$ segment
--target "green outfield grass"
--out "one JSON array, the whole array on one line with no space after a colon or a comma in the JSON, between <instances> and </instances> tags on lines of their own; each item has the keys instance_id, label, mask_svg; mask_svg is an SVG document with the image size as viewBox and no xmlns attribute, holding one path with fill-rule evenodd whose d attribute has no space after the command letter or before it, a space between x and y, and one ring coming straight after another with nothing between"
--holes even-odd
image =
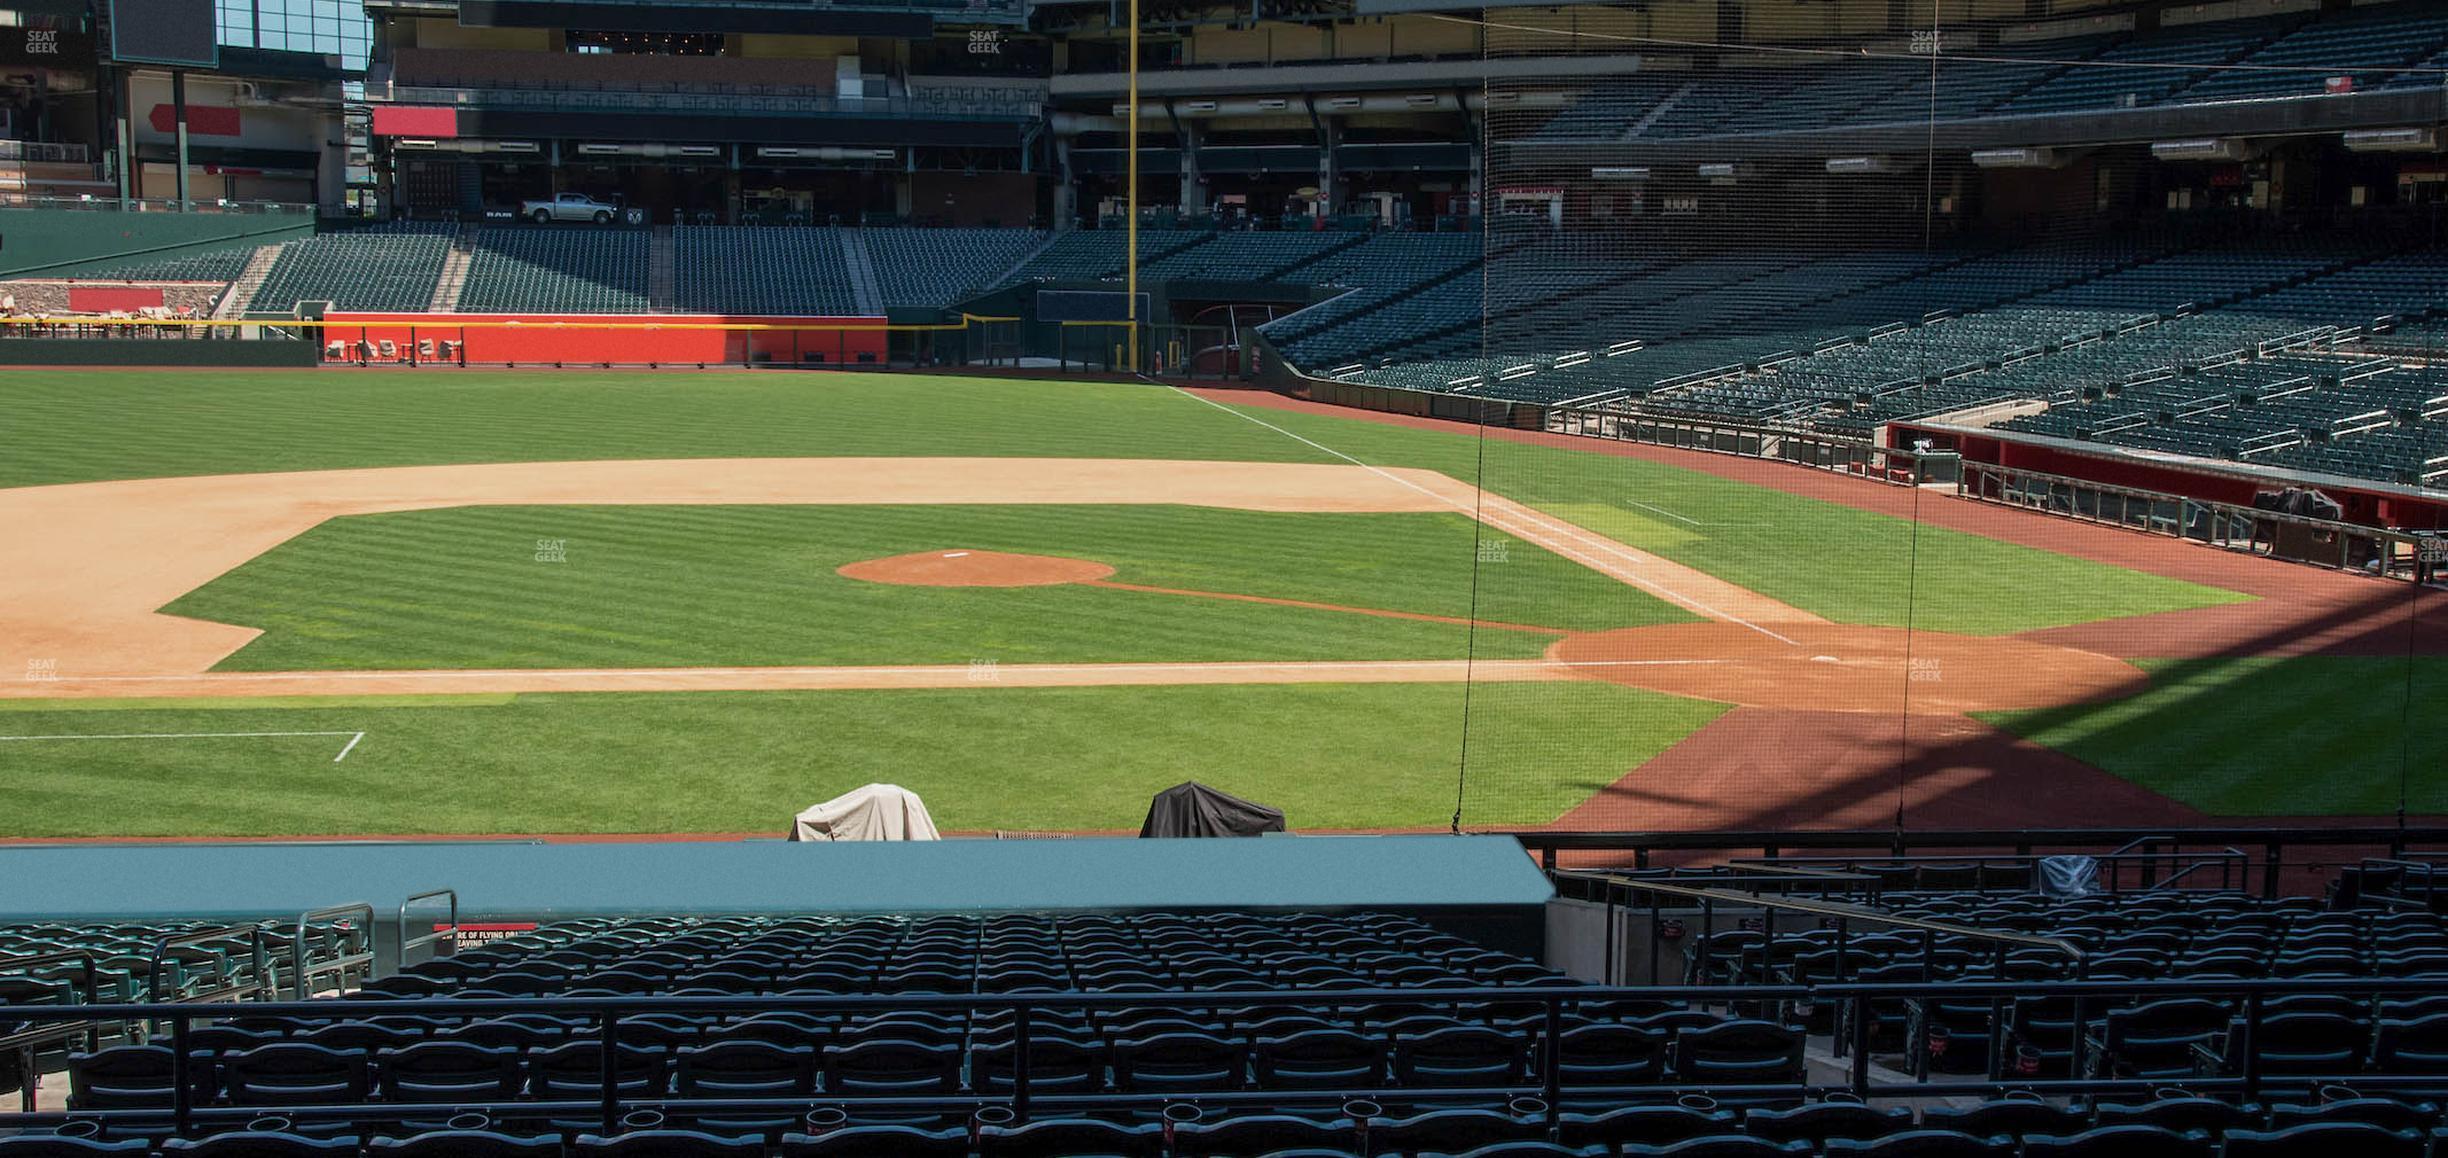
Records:
<instances>
[{"instance_id":1,"label":"green outfield grass","mask_svg":"<svg viewBox=\"0 0 2448 1158\"><path fill-rule=\"evenodd\" d=\"M936 588L879 585L836 575L842 564L950 547L1080 557L1115 565L1117 582L1467 618L1472 608L1473 523L1461 514L1289 514L1170 506L501 506L368 515L331 520L167 607L178 615L265 628L266 634L220 665L225 670L274 670L950 663L1432 659L1470 654L1463 625L1090 587ZM1490 588L1479 606L1484 619L1572 630L1690 620L1689 613L1533 546L1502 537L1507 572L1531 583ZM1494 630L1477 633L1480 656L1536 658L1558 635ZM560 540L565 563L537 563L536 541Z\"/></svg>"},{"instance_id":2,"label":"green outfield grass","mask_svg":"<svg viewBox=\"0 0 2448 1158\"><path fill-rule=\"evenodd\" d=\"M1133 582L1492 619L1569 629L1672 621L1683 611L1501 535L1502 562L1471 567L1479 532L1461 515L1270 515L1188 508L525 508L430 511L336 519L171 604L172 612L267 629L227 665L242 669L1282 658L1426 658L1460 654L1462 632L1446 625L1088 589L968 591L863 587L831 574L850 559L957 546L1103 558ZM1307 826L1439 826L1452 815L1464 690L1448 685L548 696L302 705L279 701L0 711L11 734L269 730L366 730L364 745L336 766L322 740L49 743L0 753L17 770L0 831L11 835L773 830L792 809L871 779L908 783L954 828L1130 827L1148 792L1192 776L1281 806ZM479 462L742 456L950 455L1342 462L1434 469L1838 622L1996 634L2223 603L2247 597L1640 460L1341 417L1216 404L1161 387L890 375L709 372L313 373L16 371L0 384L0 487L177 475ZM1470 783L1466 824L1535 824L1554 818L1715 716L1720 706L1593 684L1544 682L1472 688L1471 751L1537 752ZM2009 724L2123 775L2176 750L2181 728L2323 728L2328 700L2263 693L2249 668L2210 664L2124 704ZM2367 811L2365 795L2338 792L2319 808L2283 774L2238 776L2228 789L2143 781L2230 812ZM1546 635L1480 631L1480 656L1534 655ZM2341 757L2371 767L2396 733L2380 729ZM538 538L566 539L569 564L535 563Z\"/></svg>"},{"instance_id":3,"label":"green outfield grass","mask_svg":"<svg viewBox=\"0 0 2448 1158\"><path fill-rule=\"evenodd\" d=\"M1294 827L1445 827L1455 810L1460 685L1330 685L577 695L319 701L317 706L152 706L128 700L57 709L0 700L0 730L16 735L362 730L366 735L341 763L332 761L346 737L48 742L11 752L10 808L0 810L0 836L272 836L364 833L781 832L791 813L869 781L894 781L919 792L946 829L1136 829L1151 794L1190 777L1283 808ZM1545 823L1718 714L1716 706L1596 683L1484 685L1470 692L1486 708L1472 743L1541 745L1537 768L1474 781L1465 816L1473 826ZM1591 718L1618 720L1624 734L1588 729Z\"/></svg>"},{"instance_id":4,"label":"green outfield grass","mask_svg":"<svg viewBox=\"0 0 2448 1158\"><path fill-rule=\"evenodd\" d=\"M2448 814L2448 734L2433 725L2448 711L2448 657L2314 657L2142 662L2154 686L2140 695L2114 703L1985 715L1981 718L2215 816L2390 815L2398 809L2402 784L2407 811L2420 815Z\"/></svg>"},{"instance_id":5,"label":"green outfield grass","mask_svg":"<svg viewBox=\"0 0 2448 1158\"><path fill-rule=\"evenodd\" d=\"M1386 425L1355 418L1216 406L1162 387L870 374L785 375L733 371L395 373L13 372L0 392L16 421L0 425L0 486L174 475L443 463L722 456L951 455L1105 457L1337 462L1321 445L1370 465L1426 467L1466 481L1483 475L1490 490L1538 507L1565 507L1597 529L1835 621L1993 634L2242 600L2245 596L1956 532L1643 460ZM1548 598L1537 578L1489 569L1482 579L1500 597L1510 587L1531 603Z\"/></svg>"}]
</instances>

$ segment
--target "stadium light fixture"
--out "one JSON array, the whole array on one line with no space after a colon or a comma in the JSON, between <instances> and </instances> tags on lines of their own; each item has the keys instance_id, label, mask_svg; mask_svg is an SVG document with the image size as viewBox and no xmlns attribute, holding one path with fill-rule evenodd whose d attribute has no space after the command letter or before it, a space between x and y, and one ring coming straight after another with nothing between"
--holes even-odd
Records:
<instances>
[{"instance_id":1,"label":"stadium light fixture","mask_svg":"<svg viewBox=\"0 0 2448 1158\"><path fill-rule=\"evenodd\" d=\"M2351 152L2438 152L2441 148L2439 131L2434 128L2408 128L2346 131L2343 135L2344 147Z\"/></svg>"},{"instance_id":2,"label":"stadium light fixture","mask_svg":"<svg viewBox=\"0 0 2448 1158\"><path fill-rule=\"evenodd\" d=\"M2164 161L2238 161L2250 159L2257 151L2243 138L2217 137L2154 142L2150 147L2153 158Z\"/></svg>"},{"instance_id":3,"label":"stadium light fixture","mask_svg":"<svg viewBox=\"0 0 2448 1158\"><path fill-rule=\"evenodd\" d=\"M2072 155L2053 148L2027 148L1979 149L1971 153L1971 161L1977 169L2006 169L2023 168L2060 169L2072 159Z\"/></svg>"}]
</instances>

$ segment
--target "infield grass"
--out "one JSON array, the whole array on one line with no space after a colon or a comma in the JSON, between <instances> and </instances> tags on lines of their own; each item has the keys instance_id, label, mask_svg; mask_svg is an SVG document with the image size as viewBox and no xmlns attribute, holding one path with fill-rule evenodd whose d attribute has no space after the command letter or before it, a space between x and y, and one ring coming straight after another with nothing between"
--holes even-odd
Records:
<instances>
[{"instance_id":1,"label":"infield grass","mask_svg":"<svg viewBox=\"0 0 2448 1158\"><path fill-rule=\"evenodd\" d=\"M1178 506L1030 506L489 506L356 516L331 520L171 604L173 614L265 628L265 634L220 665L221 670L276 670L881 664L1198 662L1232 660L1459 659L1470 653L1465 625L1078 585L1005 588L891 586L841 577L835 569L850 562L954 548L1090 558L1116 566L1115 582L1468 619L1475 527L1463 515L1267 513ZM1507 587L1480 600L1482 618L1558 629L1553 633L1481 630L1478 655L1534 659L1565 630L1691 620L1686 611L1500 533L1507 569L1536 579L1534 588ZM561 562L537 562L536 542L558 543Z\"/></svg>"},{"instance_id":2,"label":"infield grass","mask_svg":"<svg viewBox=\"0 0 2448 1158\"><path fill-rule=\"evenodd\" d=\"M13 371L0 393L15 420L0 427L0 486L175 475L449 463L728 456L976 455L1338 462L1322 445L1369 465L1426 467L1487 488L1538 508L1567 507L1597 530L1835 621L1991 635L2240 600L2247 596L1934 527L1648 461L1380 424L1360 419L1213 404L1160 386L876 374L797 374L732 371L247 373L184 371ZM1542 577L1486 569L1491 593L1554 603Z\"/></svg>"}]
</instances>

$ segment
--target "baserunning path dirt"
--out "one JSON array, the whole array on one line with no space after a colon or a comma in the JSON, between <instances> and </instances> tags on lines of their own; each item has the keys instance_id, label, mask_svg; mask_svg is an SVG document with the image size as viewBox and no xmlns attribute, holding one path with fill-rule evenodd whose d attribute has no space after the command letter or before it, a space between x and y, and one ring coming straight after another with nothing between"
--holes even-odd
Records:
<instances>
[{"instance_id":1,"label":"baserunning path dirt","mask_svg":"<svg viewBox=\"0 0 2448 1158\"><path fill-rule=\"evenodd\" d=\"M211 668L260 634L251 628L161 614L154 610L330 517L472 505L627 504L1181 504L1266 511L1479 513L1494 527L1725 623L1814 622L1816 618L1689 568L1500 499L1436 472L1327 464L1028 458L809 458L659 460L457 465L136 480L0 490L0 535L26 563L0 574L0 672L44 662L56 679L0 682L0 698L204 696L951 686L976 682L961 668L769 668L531 671L214 673ZM1463 664L1433 661L1389 666L1347 664L1058 665L999 672L998 682L1072 686L1099 683L1450 681L1462 679ZM1560 679L1554 664L1477 664L1480 679ZM1091 574L1080 571L1048 579L1071 582Z\"/></svg>"}]
</instances>

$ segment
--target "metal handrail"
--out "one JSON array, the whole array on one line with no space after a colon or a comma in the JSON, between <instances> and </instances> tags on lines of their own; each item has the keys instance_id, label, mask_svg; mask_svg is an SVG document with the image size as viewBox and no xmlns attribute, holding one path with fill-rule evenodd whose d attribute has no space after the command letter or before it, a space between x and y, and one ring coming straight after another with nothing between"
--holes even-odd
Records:
<instances>
[{"instance_id":1,"label":"metal handrail","mask_svg":"<svg viewBox=\"0 0 2448 1158\"><path fill-rule=\"evenodd\" d=\"M1746 987L1483 986L1449 989L1272 990L1260 992L646 996L575 998L401 999L365 1009L329 1001L266 1002L250 1009L267 1017L329 1018L337 1013L447 1017L548 1013L591 1018L602 1028L601 1042L616 1042L620 1018L652 1013L854 1012L893 1009L957 1011L1213 1007L1278 1008L1338 1004L1496 1003L1544 1007L1534 1083L1471 1089L1264 1090L1199 1093L1027 1094L1027 1070L1015 1070L1013 1092L825 1098L827 1106L921 1109L1154 1107L1185 1099L1216 1106L1278 1105L1310 1099L1333 1105L1354 1096L1403 1101L1487 1100L1526 1095L1543 1097L1552 1123L1563 1086L1559 1064L1564 1009L1571 1003L1637 1000L1723 1002L1731 991L1747 1002L1895 1001L1929 997L2000 1002L2068 998L2093 1008L2113 1008L2122 1000L2203 995L2241 1000L2248 1011L2239 1032L2249 1034L2265 999L2296 994L2372 996L2435 994L2437 983L2428 979L2334 979L1867 983L1854 982ZM1933 1097L2024 1090L2054 1096L2145 1093L2174 1084L2206 1092L2255 1093L2261 1081L2258 1054L2244 1053L2241 1074L2168 1080L2077 1076L2064 1079L1992 1076L1985 1080L1874 1082L1867 1041L1870 1018L1858 1018L1847 1073L1839 1082L1813 1083L1807 1073L1792 1081L1710 1087L1713 1094L1800 1098L1841 1091L1864 1097ZM183 1069L190 1022L218 1017L189 1005L142 1004L70 1010L54 1006L0 1007L0 1017L55 1022L86 1016L166 1019L173 1023L173 1119L178 1133L188 1133L196 1121L236 1122L274 1114L300 1121L345 1121L398 1113L397 1105L197 1106ZM603 1114L609 1131L629 1101L608 1069L600 1099L453 1103L460 1109L504 1116ZM2437 1085L2439 1075L2287 1074L2291 1083L2345 1083L2372 1091ZM702 1111L806 1110L809 1097L680 1099ZM158 1109L0 1115L0 1127L28 1126L86 1117L103 1122L158 1114ZM1576 1096L1625 1098L1689 1092L1689 1084L1572 1086ZM656 1092L634 1099L663 1106L677 1099ZM1017 1017L1015 1033L1030 1034L1033 1018Z\"/></svg>"},{"instance_id":2,"label":"metal handrail","mask_svg":"<svg viewBox=\"0 0 2448 1158\"><path fill-rule=\"evenodd\" d=\"M2027 857L2040 848L2075 850L2102 848L2150 834L2190 843L2226 844L2263 850L2257 865L2263 874L2261 896L2277 896L2277 871L2289 846L2384 848L2393 856L2404 856L2411 845L2448 845L2448 826L2344 826L2340 827L2213 827L2134 829L2103 828L1802 830L1494 831L1488 834L1513 837L1547 869L1557 868L1560 852L1630 852L1634 867L1648 868L1656 851L1761 851L1774 860L1786 849L1883 850L1900 857L1916 849L1996 849Z\"/></svg>"},{"instance_id":3,"label":"metal handrail","mask_svg":"<svg viewBox=\"0 0 2448 1158\"><path fill-rule=\"evenodd\" d=\"M2218 852L2209 854L2204 859L2196 859L2162 879L2147 885L2141 891L2148 893L2173 889L2185 878L2216 863L2221 868L2221 888L2227 887L2229 866L2249 859L2243 852L2231 846ZM2172 851L2168 854L2171 858L2186 855ZM2200 858L2204 854L2190 854Z\"/></svg>"},{"instance_id":4,"label":"metal handrail","mask_svg":"<svg viewBox=\"0 0 2448 1158\"><path fill-rule=\"evenodd\" d=\"M83 1033L88 1051L98 1047L100 1020L88 1019L83 1022L47 1028L33 1028L0 1034L0 1050L12 1050L20 1054L22 1080L20 1101L22 1110L31 1111L37 1107L37 1084L33 1079L37 1052L42 1046L69 1041ZM95 954L89 950L64 950L49 953L0 958L0 976L12 975L48 964L73 961L81 964L86 1002L70 1004L92 1004L99 996ZM122 986L122 998L133 998ZM0 1016L0 1024L7 1024L6 1016Z\"/></svg>"},{"instance_id":5,"label":"metal handrail","mask_svg":"<svg viewBox=\"0 0 2448 1158\"><path fill-rule=\"evenodd\" d=\"M1891 914L1861 906L1829 901L1783 898L1748 892L1679 885L1668 882L1594 874L1587 875L1607 877L1617 886L1695 898L1721 900L1823 916L1870 920L1920 931L1958 935L2058 950L2079 961L2085 954L2077 945L2060 938L1985 929L1949 922Z\"/></svg>"},{"instance_id":6,"label":"metal handrail","mask_svg":"<svg viewBox=\"0 0 2448 1158\"><path fill-rule=\"evenodd\" d=\"M1650 892L1652 930L1657 927L1661 907L1654 899L1658 894L1679 895L1701 900L1704 924L1698 950L1701 960L1707 960L1716 929L1715 904L1721 900L1836 919L1837 980L1844 980L1853 921L1862 920L1920 933L1920 961L1923 980L1932 980L1931 962L1937 937L1944 934L1994 945L1993 963L2002 977L2010 946L2063 953L2069 960L2076 980L2087 978L2087 952L2064 938L1974 927L1953 922L1905 916L1820 900L1797 900L1615 877L1616 883ZM1868 1005L1857 1001L1843 1006L1843 1016L1855 1032L1837 1035L1838 1056L1850 1049L1869 1049L1866 1033L1874 1019ZM1617 938L1614 925L1615 904L1611 890L1607 894L1607 956L1611 966ZM2004 1034L1990 1033L1990 1072L1997 1073L2004 1063ZM1776 935L1774 922L1768 922L1762 961L1766 964L1773 952ZM2003 1024L2004 1001L1991 999L1991 1026ZM1658 976L1658 942L1652 933L1650 978ZM1924 1056L1916 1053L1915 1077L1926 1077ZM1922 998L1905 999L1916 1012L1922 1008Z\"/></svg>"},{"instance_id":7,"label":"metal handrail","mask_svg":"<svg viewBox=\"0 0 2448 1158\"><path fill-rule=\"evenodd\" d=\"M264 928L260 923L223 926L164 935L156 940L148 959L148 993L158 1000L162 990L162 974L167 950L233 937L244 937L250 940L256 981L252 984L229 984L202 993L176 999L182 1003L207 1003L228 1000L242 1000L250 993L277 993L277 984L272 975Z\"/></svg>"},{"instance_id":8,"label":"metal handrail","mask_svg":"<svg viewBox=\"0 0 2448 1158\"><path fill-rule=\"evenodd\" d=\"M2367 857L2358 862L2359 867L2366 872L2379 868L2391 868L2404 871L2403 882L2409 882L2420 876L2422 883L2421 904L2426 910L2436 904L2439 887L2439 880L2443 867L2439 862L2401 857ZM2405 893L2402 882L2398 895L2365 893L2373 900L2412 904L2416 898Z\"/></svg>"},{"instance_id":9,"label":"metal handrail","mask_svg":"<svg viewBox=\"0 0 2448 1158\"><path fill-rule=\"evenodd\" d=\"M458 897L454 888L439 888L413 894L404 899L399 907L394 962L394 972L407 968L409 950L417 949L449 939L455 939L459 931ZM418 901L445 898L449 899L449 915L445 926L413 938L409 934L409 909Z\"/></svg>"},{"instance_id":10,"label":"metal handrail","mask_svg":"<svg viewBox=\"0 0 2448 1158\"><path fill-rule=\"evenodd\" d=\"M1699 902L1704 918L1700 946L1704 957L1715 932L1715 909L1722 903L1836 919L1840 954L1848 945L1854 920L1923 933L1924 968L1936 935L1958 936L1994 944L2001 963L2010 945L2065 953L2080 977L2087 957L2081 948L2065 939L1986 929L1949 922L1891 914L1851 904L1678 884L1608 873L1559 870L1550 874L1554 879L1599 883L1601 904L1606 907L1605 965L1602 975L1611 980L1618 972L1615 956L1618 938L1615 922L1617 909L1626 907L1616 899L1616 889L1638 889L1654 896L1676 896ZM1651 941L1650 977L1654 981L1659 972L1659 946L1654 936ZM1653 900L1650 910L1653 931L1663 908ZM1775 936L1773 925L1766 931L1772 942Z\"/></svg>"},{"instance_id":11,"label":"metal handrail","mask_svg":"<svg viewBox=\"0 0 2448 1158\"><path fill-rule=\"evenodd\" d=\"M2147 870L2156 868L2161 860L2199 858L2164 879L2145 875L2142 891L2165 888L2195 871L2215 865L2221 868L2220 890L2239 887L2230 871L2250 856L2234 846L2186 853L2175 847L2171 837L2152 837L2147 840L2171 843L2170 851L2153 851L2138 839L2107 853L2083 854L2117 869L2130 862L2139 862ZM1821 856L1762 858L1729 858L1726 864L1749 870L1762 869L1770 865L1857 864L1870 863L1915 866L1950 865L2034 865L2047 857L2039 854L1980 852L1942 854L1903 854L1872 853L1858 856L1825 855ZM2122 892L2122 873L2112 876L2110 892Z\"/></svg>"},{"instance_id":12,"label":"metal handrail","mask_svg":"<svg viewBox=\"0 0 2448 1158\"><path fill-rule=\"evenodd\" d=\"M313 994L312 977L323 973L342 972L352 966L362 964L370 965L374 960L373 941L374 907L363 901L330 906L301 913L297 919L291 948L294 992L299 1000L308 1000ZM366 938L365 948L356 953L345 953L309 967L306 950L309 923L358 915L363 918L358 927Z\"/></svg>"}]
</instances>

